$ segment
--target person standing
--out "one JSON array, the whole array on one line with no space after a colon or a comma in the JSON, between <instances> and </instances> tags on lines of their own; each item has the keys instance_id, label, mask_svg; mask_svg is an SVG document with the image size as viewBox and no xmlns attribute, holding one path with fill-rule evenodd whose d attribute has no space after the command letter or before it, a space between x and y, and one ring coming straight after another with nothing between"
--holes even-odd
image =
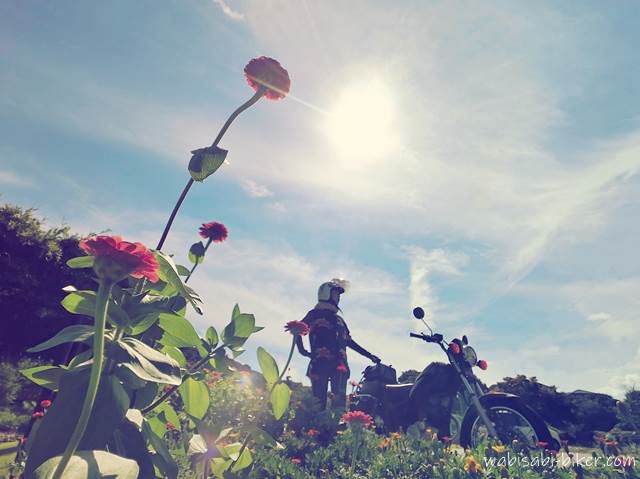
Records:
<instances>
[{"instance_id":1,"label":"person standing","mask_svg":"<svg viewBox=\"0 0 640 479\"><path fill-rule=\"evenodd\" d=\"M348 287L349 283L341 279L334 279L322 284L318 291L318 301L315 307L306 314L302 321L308 325L310 330L309 337L310 351L306 350L301 336L296 336L296 344L300 354L311 359L307 369L307 375L311 380L313 396L318 399L322 410L326 408L327 391L330 383L333 395L332 406L345 407L346 403L346 389L350 371L348 365L346 348L348 347L376 363L381 362L378 357L370 353L358 344L351 338L349 330L343 318L338 314L340 297Z\"/></svg>"}]
</instances>

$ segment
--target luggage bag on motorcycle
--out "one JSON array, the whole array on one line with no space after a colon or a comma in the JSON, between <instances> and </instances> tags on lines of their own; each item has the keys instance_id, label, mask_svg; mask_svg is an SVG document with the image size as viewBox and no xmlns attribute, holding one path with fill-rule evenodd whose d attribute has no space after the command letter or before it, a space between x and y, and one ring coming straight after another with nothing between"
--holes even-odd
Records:
<instances>
[{"instance_id":1,"label":"luggage bag on motorcycle","mask_svg":"<svg viewBox=\"0 0 640 479\"><path fill-rule=\"evenodd\" d=\"M378 364L365 368L364 377L359 390L359 394L366 394L381 398L384 391L384 386L388 384L397 384L396 370L390 366L379 363Z\"/></svg>"}]
</instances>

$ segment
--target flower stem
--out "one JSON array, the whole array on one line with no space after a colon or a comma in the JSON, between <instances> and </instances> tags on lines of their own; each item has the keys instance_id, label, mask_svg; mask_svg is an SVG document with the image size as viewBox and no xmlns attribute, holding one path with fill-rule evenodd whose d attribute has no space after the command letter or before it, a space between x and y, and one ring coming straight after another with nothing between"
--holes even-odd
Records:
<instances>
[{"instance_id":1,"label":"flower stem","mask_svg":"<svg viewBox=\"0 0 640 479\"><path fill-rule=\"evenodd\" d=\"M78 421L64 452L61 460L57 466L51 479L60 479L70 459L77 449L86 430L97 394L101 376L104 359L104 341L108 304L108 300L113 286L112 282L106 279L100 279L96 302L94 327L95 331L93 341L93 361L88 388L82 407Z\"/></svg>"},{"instance_id":2,"label":"flower stem","mask_svg":"<svg viewBox=\"0 0 640 479\"><path fill-rule=\"evenodd\" d=\"M236 109L228 118L219 132L211 146L213 147L217 146L232 123L239 114L253 105L264 95L266 88L261 86L251 98ZM155 250L161 250L164 244L175 217L181 205L194 182L193 178L190 178L177 201L170 216L157 246Z\"/></svg>"},{"instance_id":3,"label":"flower stem","mask_svg":"<svg viewBox=\"0 0 640 479\"><path fill-rule=\"evenodd\" d=\"M192 275L199 263L197 261L193 266L188 275L184 281L185 285L186 284ZM203 258L206 253L212 241L210 238L204 248L203 256Z\"/></svg>"}]
</instances>

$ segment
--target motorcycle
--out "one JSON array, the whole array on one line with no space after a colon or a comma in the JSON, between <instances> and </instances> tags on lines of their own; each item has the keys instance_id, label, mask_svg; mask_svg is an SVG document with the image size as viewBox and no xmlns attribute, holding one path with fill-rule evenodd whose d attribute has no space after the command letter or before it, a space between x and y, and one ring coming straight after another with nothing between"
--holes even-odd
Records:
<instances>
[{"instance_id":1,"label":"motorcycle","mask_svg":"<svg viewBox=\"0 0 640 479\"><path fill-rule=\"evenodd\" d=\"M431 334L410 333L410 337L439 346L447 356L448 364L435 362L429 365L418 375L414 383L398 384L395 370L391 366L380 363L367 367L359 384L350 397L350 409L361 410L373 416L382 418L385 430L389 432L407 428L418 421L423 421L437 429L439 437L457 442L464 447L475 447L491 438L498 440L503 444L510 444L515 440L532 448L539 442L547 443L549 448L559 449L559 437L551 432L542 418L517 396L500 392L489 392L487 387L474 375L473 368L487 369L486 361L478 359L466 336L446 342L442 334L434 333L424 319L424 310L418 307L413 310L414 317L422 321Z\"/></svg>"}]
</instances>

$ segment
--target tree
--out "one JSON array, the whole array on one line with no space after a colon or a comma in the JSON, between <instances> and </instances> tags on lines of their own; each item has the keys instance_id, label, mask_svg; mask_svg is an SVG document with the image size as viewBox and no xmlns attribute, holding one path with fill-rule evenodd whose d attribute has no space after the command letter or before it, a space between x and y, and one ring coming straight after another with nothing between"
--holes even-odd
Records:
<instances>
[{"instance_id":1,"label":"tree","mask_svg":"<svg viewBox=\"0 0 640 479\"><path fill-rule=\"evenodd\" d=\"M406 371L402 372L398 379L399 384L400 383L413 383L415 382L417 377L420 373L416 370L411 369Z\"/></svg>"},{"instance_id":2,"label":"tree","mask_svg":"<svg viewBox=\"0 0 640 479\"><path fill-rule=\"evenodd\" d=\"M0 337L0 352L5 358L14 360L24 354L24 350L49 338L63 327L78 323L78 317L67 313L59 303L64 295L62 288L68 285L75 285L79 290L94 286L88 270L70 269L64 264L67 260L82 254L78 246L78 238L71 233L68 227L47 228L35 215L35 209L24 209L14 205L6 204L0 207L0 302L0 318L3 333ZM60 349L52 349L48 356L61 355Z\"/></svg>"}]
</instances>

